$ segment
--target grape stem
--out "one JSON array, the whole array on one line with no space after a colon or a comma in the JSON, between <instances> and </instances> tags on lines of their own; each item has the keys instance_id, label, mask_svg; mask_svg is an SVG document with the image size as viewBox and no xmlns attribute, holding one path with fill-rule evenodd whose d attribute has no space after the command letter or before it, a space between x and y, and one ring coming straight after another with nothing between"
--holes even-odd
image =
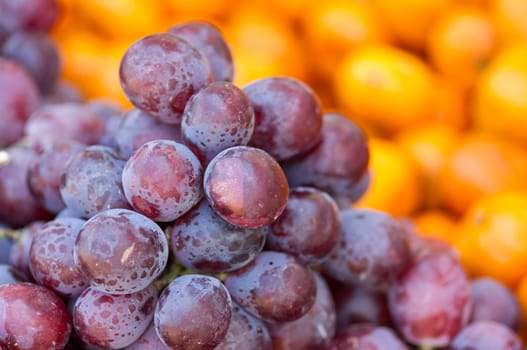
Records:
<instances>
[{"instance_id":1,"label":"grape stem","mask_svg":"<svg viewBox=\"0 0 527 350\"><path fill-rule=\"evenodd\" d=\"M173 262L154 283L156 287L160 292L162 290L176 278L183 275L196 273L195 271L188 269L176 262Z\"/></svg>"},{"instance_id":2,"label":"grape stem","mask_svg":"<svg viewBox=\"0 0 527 350\"><path fill-rule=\"evenodd\" d=\"M21 231L7 228L0 228L0 239L7 237L11 239L12 241L16 242L20 240L21 236Z\"/></svg>"},{"instance_id":3,"label":"grape stem","mask_svg":"<svg viewBox=\"0 0 527 350\"><path fill-rule=\"evenodd\" d=\"M418 348L421 350L434 350L434 347L430 345L422 345Z\"/></svg>"}]
</instances>

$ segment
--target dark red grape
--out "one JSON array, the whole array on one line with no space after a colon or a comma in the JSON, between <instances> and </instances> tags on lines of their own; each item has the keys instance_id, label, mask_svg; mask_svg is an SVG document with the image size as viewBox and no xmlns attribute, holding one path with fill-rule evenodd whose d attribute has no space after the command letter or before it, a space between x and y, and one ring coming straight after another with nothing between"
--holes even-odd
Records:
<instances>
[{"instance_id":1,"label":"dark red grape","mask_svg":"<svg viewBox=\"0 0 527 350\"><path fill-rule=\"evenodd\" d=\"M171 349L200 350L207 350L214 349L223 339L227 333L231 318L232 310L231 299L222 282L213 277L202 275L187 274L176 278L164 289L159 298L155 311L154 322L157 333L165 344Z\"/></svg>"},{"instance_id":2,"label":"dark red grape","mask_svg":"<svg viewBox=\"0 0 527 350\"><path fill-rule=\"evenodd\" d=\"M285 322L297 320L308 312L314 304L316 295L316 283L312 271L292 256L280 252L264 251L252 262L241 269L231 272L225 280L225 284L233 299L247 311L260 319L270 322Z\"/></svg>"},{"instance_id":3,"label":"dark red grape","mask_svg":"<svg viewBox=\"0 0 527 350\"><path fill-rule=\"evenodd\" d=\"M400 340L396 334L391 328L367 324L357 324L350 326L344 330L340 331L335 337L331 345L330 350L407 350L409 349L402 340Z\"/></svg>"},{"instance_id":4,"label":"dark red grape","mask_svg":"<svg viewBox=\"0 0 527 350\"><path fill-rule=\"evenodd\" d=\"M191 97L185 108L181 128L184 143L188 145L198 156L203 164L207 164L216 155L223 150L232 146L247 145L253 133L254 127L254 112L246 94L233 84L225 82L214 82Z\"/></svg>"},{"instance_id":5,"label":"dark red grape","mask_svg":"<svg viewBox=\"0 0 527 350\"><path fill-rule=\"evenodd\" d=\"M322 115L321 104L318 97L311 88L302 82L293 78L285 77L274 77L257 80L247 85L244 89L253 107L255 115L255 128L250 143L254 147L262 148L278 160L287 159L305 152L310 149L318 142L322 124Z\"/></svg>"},{"instance_id":6,"label":"dark red grape","mask_svg":"<svg viewBox=\"0 0 527 350\"><path fill-rule=\"evenodd\" d=\"M131 208L124 194L121 181L122 172L125 165L125 160L120 157L113 149L105 146L94 145L87 147L73 156L64 167L60 177L60 193L63 201L66 206L76 212L79 216L88 218L104 210L116 208Z\"/></svg>"},{"instance_id":7,"label":"dark red grape","mask_svg":"<svg viewBox=\"0 0 527 350\"><path fill-rule=\"evenodd\" d=\"M210 23L202 21L192 21L177 25L169 29L169 32L176 35L185 40L195 47L203 54L210 64L215 81L233 81L234 69L232 55L230 49L219 29Z\"/></svg>"},{"instance_id":8,"label":"dark red grape","mask_svg":"<svg viewBox=\"0 0 527 350\"><path fill-rule=\"evenodd\" d=\"M56 20L59 13L59 8L56 0L0 0L0 12L3 16L0 16L0 27L6 28L9 32L22 31L48 31Z\"/></svg>"},{"instance_id":9,"label":"dark red grape","mask_svg":"<svg viewBox=\"0 0 527 350\"><path fill-rule=\"evenodd\" d=\"M52 292L44 287L34 284L22 282L0 285L0 348L18 350L60 350L65 347L70 335L71 329L70 320L66 306L62 300Z\"/></svg>"},{"instance_id":10,"label":"dark red grape","mask_svg":"<svg viewBox=\"0 0 527 350\"><path fill-rule=\"evenodd\" d=\"M73 322L75 333L86 344L107 349L120 349L134 343L145 331L153 319L155 306L157 301L157 289L153 285L134 293L119 295L106 294L89 286L76 300L73 309Z\"/></svg>"},{"instance_id":11,"label":"dark red grape","mask_svg":"<svg viewBox=\"0 0 527 350\"><path fill-rule=\"evenodd\" d=\"M8 260L9 264L26 275L31 277L31 273L29 267L29 259L30 249L32 241L34 234L47 222L43 221L34 221L26 226L20 230L20 235L19 239L15 241L10 251Z\"/></svg>"},{"instance_id":12,"label":"dark red grape","mask_svg":"<svg viewBox=\"0 0 527 350\"><path fill-rule=\"evenodd\" d=\"M359 283L372 289L385 290L409 265L411 257L409 246L404 233L399 222L387 214L380 211L368 209L350 209L341 210L341 232L339 240L323 264L324 271L330 276L344 283Z\"/></svg>"},{"instance_id":13,"label":"dark red grape","mask_svg":"<svg viewBox=\"0 0 527 350\"><path fill-rule=\"evenodd\" d=\"M165 345L162 341L157 334L155 330L154 324L152 321L147 330L143 333L139 339L130 345L125 348L125 350L169 350L170 348Z\"/></svg>"},{"instance_id":14,"label":"dark red grape","mask_svg":"<svg viewBox=\"0 0 527 350\"><path fill-rule=\"evenodd\" d=\"M271 226L271 230L268 236L267 245L270 250L282 251L295 256L304 263L313 264L320 263L334 247L340 236L340 212L334 200L327 194L314 188L304 187L297 187L290 190L289 196L285 210Z\"/></svg>"},{"instance_id":15,"label":"dark red grape","mask_svg":"<svg viewBox=\"0 0 527 350\"><path fill-rule=\"evenodd\" d=\"M267 153L260 149L244 146L235 146L219 153L209 164L205 171L204 180L205 194L214 210L224 219L234 225L247 228L258 228L272 223L283 211L287 202L289 189L286 178L279 164Z\"/></svg>"},{"instance_id":16,"label":"dark red grape","mask_svg":"<svg viewBox=\"0 0 527 350\"><path fill-rule=\"evenodd\" d=\"M262 250L269 230L267 226L256 229L245 229L230 224L217 215L210 206L207 200L203 200L183 216L176 220L170 232L170 240L171 248L178 262L190 269L205 272L221 272L235 270L244 266L254 259Z\"/></svg>"},{"instance_id":17,"label":"dark red grape","mask_svg":"<svg viewBox=\"0 0 527 350\"><path fill-rule=\"evenodd\" d=\"M64 218L60 219L56 219L46 223L35 232L30 248L29 261L29 265L31 273L36 282L54 291L58 294L66 297L70 297L78 295L88 286L88 284L81 271L75 263L73 256L74 247L76 239L81 228L85 221L77 218Z\"/></svg>"},{"instance_id":18,"label":"dark red grape","mask_svg":"<svg viewBox=\"0 0 527 350\"><path fill-rule=\"evenodd\" d=\"M203 169L197 157L185 145L169 140L155 140L142 145L127 162L122 173L122 181L125 196L134 209L154 220L164 222L173 221L185 213L198 203L203 196Z\"/></svg>"},{"instance_id":19,"label":"dark red grape","mask_svg":"<svg viewBox=\"0 0 527 350\"><path fill-rule=\"evenodd\" d=\"M448 348L448 350L523 350L524 348L520 339L517 335L506 326L500 323L492 321L478 321L468 325L457 334Z\"/></svg>"},{"instance_id":20,"label":"dark red grape","mask_svg":"<svg viewBox=\"0 0 527 350\"><path fill-rule=\"evenodd\" d=\"M84 224L76 240L74 251L74 260L88 280L91 286L106 293L117 294L125 294L135 292L146 288L165 268L168 258L168 244L165 234L157 224L143 215L127 209L110 209L95 215Z\"/></svg>"},{"instance_id":21,"label":"dark red grape","mask_svg":"<svg viewBox=\"0 0 527 350\"><path fill-rule=\"evenodd\" d=\"M119 73L121 85L127 97L133 105L164 122L172 124L179 124L186 104L192 95L213 81L212 71L210 65L200 51L186 41L173 34L162 33L147 36L137 41L130 46L121 60Z\"/></svg>"}]
</instances>

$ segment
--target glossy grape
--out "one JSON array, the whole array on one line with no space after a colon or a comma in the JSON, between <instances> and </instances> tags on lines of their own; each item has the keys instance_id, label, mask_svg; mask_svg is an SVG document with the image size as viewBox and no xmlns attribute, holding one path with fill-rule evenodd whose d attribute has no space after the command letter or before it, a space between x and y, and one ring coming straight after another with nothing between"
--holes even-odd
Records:
<instances>
[{"instance_id":1,"label":"glossy grape","mask_svg":"<svg viewBox=\"0 0 527 350\"><path fill-rule=\"evenodd\" d=\"M95 215L84 224L76 240L74 251L74 260L88 280L91 286L103 292L114 294L125 294L135 292L145 288L156 279L166 266L168 255L168 244L165 234L157 224L141 214L125 209L110 209Z\"/></svg>"},{"instance_id":2,"label":"glossy grape","mask_svg":"<svg viewBox=\"0 0 527 350\"><path fill-rule=\"evenodd\" d=\"M522 350L524 348L520 339L516 334L503 324L492 321L478 321L468 325L460 331L452 341L451 345L446 349L451 350Z\"/></svg>"},{"instance_id":3,"label":"glossy grape","mask_svg":"<svg viewBox=\"0 0 527 350\"><path fill-rule=\"evenodd\" d=\"M163 222L172 221L184 214L200 201L203 196L203 169L198 159L185 145L169 140L155 140L142 145L127 162L122 173L122 181L125 196L134 209L154 220Z\"/></svg>"},{"instance_id":4,"label":"glossy grape","mask_svg":"<svg viewBox=\"0 0 527 350\"><path fill-rule=\"evenodd\" d=\"M56 0L0 0L0 12L2 15L0 18L0 27L6 28L9 32L22 31L48 31L56 20L59 13L59 8Z\"/></svg>"},{"instance_id":5,"label":"glossy grape","mask_svg":"<svg viewBox=\"0 0 527 350\"><path fill-rule=\"evenodd\" d=\"M329 350L403 350L409 350L409 349L402 340L401 341L392 329L385 327L366 324L355 324L339 332L334 339Z\"/></svg>"},{"instance_id":6,"label":"glossy grape","mask_svg":"<svg viewBox=\"0 0 527 350\"><path fill-rule=\"evenodd\" d=\"M141 336L138 340L133 343L125 348L127 350L170 350L162 341L157 334L155 330L154 324L152 321L150 325L147 329Z\"/></svg>"}]
</instances>

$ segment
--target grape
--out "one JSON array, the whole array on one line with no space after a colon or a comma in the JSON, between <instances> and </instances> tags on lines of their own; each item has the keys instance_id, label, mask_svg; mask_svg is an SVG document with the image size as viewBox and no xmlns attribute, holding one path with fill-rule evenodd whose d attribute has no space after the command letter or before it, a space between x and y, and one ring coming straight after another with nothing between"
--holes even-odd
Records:
<instances>
[{"instance_id":1,"label":"grape","mask_svg":"<svg viewBox=\"0 0 527 350\"><path fill-rule=\"evenodd\" d=\"M48 31L56 20L58 16L59 10L58 4L56 0L0 0L0 13L3 13L0 17L0 27L6 28L9 32L22 31Z\"/></svg>"},{"instance_id":2,"label":"grape","mask_svg":"<svg viewBox=\"0 0 527 350\"><path fill-rule=\"evenodd\" d=\"M169 125L158 120L138 109L134 108L125 115L115 134L115 138L120 152L124 157L128 158L141 146L145 143L156 140L163 139L181 142L181 128L176 125Z\"/></svg>"},{"instance_id":3,"label":"grape","mask_svg":"<svg viewBox=\"0 0 527 350\"><path fill-rule=\"evenodd\" d=\"M347 189L346 193L340 195L336 194L334 199L340 208L344 209L349 207L362 198L369 188L371 181L371 171L366 171L360 178Z\"/></svg>"},{"instance_id":4,"label":"grape","mask_svg":"<svg viewBox=\"0 0 527 350\"><path fill-rule=\"evenodd\" d=\"M58 78L60 66L60 61L57 49L52 41L43 33L16 32L11 34L4 44L1 52L3 56L12 59L22 65L31 75L34 79L42 94L46 94L51 92Z\"/></svg>"},{"instance_id":5,"label":"grape","mask_svg":"<svg viewBox=\"0 0 527 350\"><path fill-rule=\"evenodd\" d=\"M65 205L82 217L88 218L106 209L121 208L131 208L123 192L121 180L122 172L125 165L125 160L121 158L113 149L105 146L94 145L90 146L79 152L70 159L65 166L60 176L60 193Z\"/></svg>"},{"instance_id":6,"label":"grape","mask_svg":"<svg viewBox=\"0 0 527 350\"><path fill-rule=\"evenodd\" d=\"M96 100L98 99L89 101L85 105L85 107L92 112L97 115L104 125L104 131L97 143L106 146L116 149L119 147L115 138L117 133L120 129L124 118L121 109L113 103L105 100Z\"/></svg>"},{"instance_id":7,"label":"grape","mask_svg":"<svg viewBox=\"0 0 527 350\"><path fill-rule=\"evenodd\" d=\"M286 178L279 164L267 153L260 149L244 146L235 146L221 152L210 162L205 171L204 180L205 195L216 212L224 219L234 225L246 228L258 228L272 223L283 211L286 205L289 190Z\"/></svg>"},{"instance_id":8,"label":"grape","mask_svg":"<svg viewBox=\"0 0 527 350\"><path fill-rule=\"evenodd\" d=\"M64 80L58 80L54 85L52 91L43 97L42 103L47 105L51 104L72 103L78 103L82 102L83 98L82 94L78 87L71 83Z\"/></svg>"},{"instance_id":9,"label":"grape","mask_svg":"<svg viewBox=\"0 0 527 350\"><path fill-rule=\"evenodd\" d=\"M284 160L300 154L310 149L318 142L322 123L321 103L312 89L300 81L293 78L283 77L274 77L257 80L247 85L244 89L254 109L255 117L255 127L253 136L250 142L252 146L263 149L278 160Z\"/></svg>"},{"instance_id":10,"label":"grape","mask_svg":"<svg viewBox=\"0 0 527 350\"><path fill-rule=\"evenodd\" d=\"M20 235L19 239L15 241L9 253L8 261L10 265L14 267L29 277L31 276L31 272L29 268L29 261L30 249L32 241L34 235L45 223L45 221L34 221L26 226L20 230Z\"/></svg>"},{"instance_id":11,"label":"grape","mask_svg":"<svg viewBox=\"0 0 527 350\"><path fill-rule=\"evenodd\" d=\"M231 317L231 299L228 292L219 280L211 276L187 274L174 279L163 291L156 306L154 320L156 330L161 339L169 348L177 350L203 350L214 349L223 339L227 333Z\"/></svg>"},{"instance_id":12,"label":"grape","mask_svg":"<svg viewBox=\"0 0 527 350\"><path fill-rule=\"evenodd\" d=\"M155 330L154 324L152 321L150 325L147 329L141 336L138 340L125 348L127 350L170 350L162 341L157 334Z\"/></svg>"},{"instance_id":13,"label":"grape","mask_svg":"<svg viewBox=\"0 0 527 350\"><path fill-rule=\"evenodd\" d=\"M39 204L51 213L57 213L65 207L60 192L60 180L61 174L67 162L76 154L86 147L82 144L73 140L58 140L51 143L46 143L40 153L35 157L31 161L28 168L27 178L29 190Z\"/></svg>"},{"instance_id":14,"label":"grape","mask_svg":"<svg viewBox=\"0 0 527 350\"><path fill-rule=\"evenodd\" d=\"M316 283L317 292L315 302L312 308L301 318L291 322L276 323L272 323L268 325L273 343L273 350L293 350L326 349L330 344L336 332L336 314L334 302L328 286L323 277L316 273L314 275Z\"/></svg>"},{"instance_id":15,"label":"grape","mask_svg":"<svg viewBox=\"0 0 527 350\"><path fill-rule=\"evenodd\" d=\"M103 292L114 294L125 294L135 292L146 288L165 268L168 258L168 243L164 233L157 224L141 214L125 209L110 209L97 214L87 221L81 229L76 241L74 249L74 258L76 263L87 278L91 286Z\"/></svg>"},{"instance_id":16,"label":"grape","mask_svg":"<svg viewBox=\"0 0 527 350\"><path fill-rule=\"evenodd\" d=\"M52 292L44 287L34 284L23 282L0 285L0 348L5 349L28 350L60 350L64 348L69 338L71 330L70 319L64 302Z\"/></svg>"},{"instance_id":17,"label":"grape","mask_svg":"<svg viewBox=\"0 0 527 350\"><path fill-rule=\"evenodd\" d=\"M215 81L232 81L234 72L233 61L230 49L228 45L217 27L209 23L201 21L192 21L177 25L169 29L169 32L176 35L185 40L198 49L203 54L210 64Z\"/></svg>"},{"instance_id":18,"label":"grape","mask_svg":"<svg viewBox=\"0 0 527 350\"><path fill-rule=\"evenodd\" d=\"M147 36L137 41L130 46L122 58L119 71L120 80L122 88L128 98L133 105L164 122L172 124L179 124L186 104L192 95L213 81L211 67L203 55L194 47L184 40L172 34L166 33L161 33Z\"/></svg>"},{"instance_id":19,"label":"grape","mask_svg":"<svg viewBox=\"0 0 527 350\"><path fill-rule=\"evenodd\" d=\"M165 222L175 220L196 205L203 196L203 169L198 159L185 145L169 140L155 140L142 145L127 162L122 173L122 180L125 196L134 209L154 220Z\"/></svg>"},{"instance_id":20,"label":"grape","mask_svg":"<svg viewBox=\"0 0 527 350\"><path fill-rule=\"evenodd\" d=\"M8 237L7 236L3 236L0 234L0 264L7 264L9 260L9 256L11 249L13 245L13 241ZM2 228L0 226L0 231L1 233Z\"/></svg>"},{"instance_id":21,"label":"grape","mask_svg":"<svg viewBox=\"0 0 527 350\"><path fill-rule=\"evenodd\" d=\"M384 290L408 267L411 259L410 251L406 237L398 221L387 214L379 211L368 209L350 209L341 210L341 234L337 243L323 264L323 269L329 276L346 283L360 283L369 288Z\"/></svg>"},{"instance_id":22,"label":"grape","mask_svg":"<svg viewBox=\"0 0 527 350\"><path fill-rule=\"evenodd\" d=\"M520 328L521 314L520 306L514 294L503 284L497 280L489 277L481 277L471 281L472 311L470 322L483 321L493 321L501 323L516 331Z\"/></svg>"},{"instance_id":23,"label":"grape","mask_svg":"<svg viewBox=\"0 0 527 350\"><path fill-rule=\"evenodd\" d=\"M330 350L397 350L407 350L409 349L397 336L391 329L386 327L367 324L355 324L338 333L335 337L331 345Z\"/></svg>"},{"instance_id":24,"label":"grape","mask_svg":"<svg viewBox=\"0 0 527 350\"><path fill-rule=\"evenodd\" d=\"M34 234L30 248L29 259L29 265L31 273L37 283L46 287L54 291L58 294L67 297L79 295L88 285L88 284L81 271L75 264L73 256L74 244L80 230L85 221L77 218L63 218L53 220L48 222L39 228Z\"/></svg>"},{"instance_id":25,"label":"grape","mask_svg":"<svg viewBox=\"0 0 527 350\"><path fill-rule=\"evenodd\" d=\"M10 283L27 281L27 276L26 276L21 272L17 270L13 267L9 265L5 264L0 264L0 285L2 285Z\"/></svg>"},{"instance_id":26,"label":"grape","mask_svg":"<svg viewBox=\"0 0 527 350\"><path fill-rule=\"evenodd\" d=\"M524 349L520 340L516 334L503 324L492 321L478 321L468 325L460 331L452 341L451 345L448 348L448 350L520 350Z\"/></svg>"},{"instance_id":27,"label":"grape","mask_svg":"<svg viewBox=\"0 0 527 350\"><path fill-rule=\"evenodd\" d=\"M315 302L316 290L316 284L312 271L297 260L292 256L280 252L264 251L254 260L244 267L230 273L225 280L225 284L233 299L247 311L260 319L270 322L286 322L298 319L307 313Z\"/></svg>"},{"instance_id":28,"label":"grape","mask_svg":"<svg viewBox=\"0 0 527 350\"><path fill-rule=\"evenodd\" d=\"M291 189L285 210L271 226L271 231L268 236L267 247L271 250L282 251L295 256L305 264L313 264L320 263L332 249L340 237L340 212L334 200L327 194L314 188L301 187Z\"/></svg>"},{"instance_id":29,"label":"grape","mask_svg":"<svg viewBox=\"0 0 527 350\"><path fill-rule=\"evenodd\" d=\"M0 91L3 91L0 95L0 133L0 148L14 143L24 134L24 125L29 116L38 106L40 102L38 89L35 82L28 72L17 63L11 60L0 57ZM0 18L5 17L1 10L2 15Z\"/></svg>"},{"instance_id":30,"label":"grape","mask_svg":"<svg viewBox=\"0 0 527 350\"><path fill-rule=\"evenodd\" d=\"M421 346L438 347L447 346L457 333L466 325L470 315L471 305L471 298L470 283L458 259L443 250L430 250L415 257L410 266L398 280L390 286L387 292L389 309L395 326L409 342Z\"/></svg>"},{"instance_id":31,"label":"grape","mask_svg":"<svg viewBox=\"0 0 527 350\"><path fill-rule=\"evenodd\" d=\"M211 159L221 151L230 147L248 144L254 129L254 112L248 99L244 92L234 85L226 82L214 82L191 97L184 110L181 128L184 142L197 154L203 164L209 163Z\"/></svg>"},{"instance_id":32,"label":"grape","mask_svg":"<svg viewBox=\"0 0 527 350\"><path fill-rule=\"evenodd\" d=\"M205 272L219 272L236 270L254 260L264 247L266 237L270 228L266 226L256 229L244 229L230 224L217 215L210 206L207 200L203 200L183 216L177 219L170 232L170 240L171 248L178 262L190 269Z\"/></svg>"},{"instance_id":33,"label":"grape","mask_svg":"<svg viewBox=\"0 0 527 350\"><path fill-rule=\"evenodd\" d=\"M112 295L101 292L89 286L76 300L73 310L73 323L75 332L85 344L112 349L120 349L134 343L143 333L152 321L157 300L157 289L152 285L140 291L121 295Z\"/></svg>"}]
</instances>

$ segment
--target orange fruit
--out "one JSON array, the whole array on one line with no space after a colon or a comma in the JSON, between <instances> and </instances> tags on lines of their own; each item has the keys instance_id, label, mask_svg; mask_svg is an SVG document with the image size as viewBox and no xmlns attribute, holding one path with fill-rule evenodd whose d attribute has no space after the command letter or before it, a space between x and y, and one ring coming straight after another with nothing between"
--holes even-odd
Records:
<instances>
[{"instance_id":1,"label":"orange fruit","mask_svg":"<svg viewBox=\"0 0 527 350\"><path fill-rule=\"evenodd\" d=\"M457 237L454 243L460 254L461 261L471 276L489 276L497 279L509 286L514 287L527 272L527 193L519 191L504 191L491 195L485 196L476 201L462 219L459 226Z\"/></svg>"},{"instance_id":2,"label":"orange fruit","mask_svg":"<svg viewBox=\"0 0 527 350\"><path fill-rule=\"evenodd\" d=\"M447 243L452 244L456 238L457 232L457 224L455 219L444 211L435 209L431 210L427 210L420 213L413 218L413 221L420 236L438 239Z\"/></svg>"},{"instance_id":3,"label":"orange fruit","mask_svg":"<svg viewBox=\"0 0 527 350\"><path fill-rule=\"evenodd\" d=\"M436 75L436 79L434 81L434 91L432 105L428 116L427 125L437 125L451 128L457 130L465 130L469 125L468 100L468 96L456 85L440 75Z\"/></svg>"},{"instance_id":4,"label":"orange fruit","mask_svg":"<svg viewBox=\"0 0 527 350\"><path fill-rule=\"evenodd\" d=\"M526 19L527 9L527 1L523 0L489 0L489 7L492 18L496 26L501 43L508 43L526 41L527 39L527 23Z\"/></svg>"}]
</instances>

